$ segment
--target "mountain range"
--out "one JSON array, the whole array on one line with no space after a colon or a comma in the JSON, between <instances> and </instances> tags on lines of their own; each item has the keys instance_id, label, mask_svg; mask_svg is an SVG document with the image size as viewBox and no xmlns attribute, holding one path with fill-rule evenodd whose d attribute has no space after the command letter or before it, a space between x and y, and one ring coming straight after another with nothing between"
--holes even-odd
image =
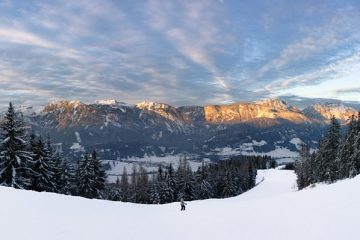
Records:
<instances>
[{"instance_id":1,"label":"mountain range","mask_svg":"<svg viewBox=\"0 0 360 240\"><path fill-rule=\"evenodd\" d=\"M22 109L28 123L34 132L44 135L49 133L57 147L69 158L77 159L86 151L96 148L103 159L115 160L128 159L133 157L140 158L147 156L164 156L185 153L197 159L207 158L213 160L226 156L237 154L251 155L256 154L267 154L277 158L294 158L297 154L297 150L301 142L308 144L312 149L316 149L318 140L324 132L333 115L344 125L351 116L357 114L358 110L339 103L326 103L311 105L302 110L279 99L269 99L255 102L243 102L225 105L190 106L174 107L164 103L157 103L147 101L133 105L128 104L114 100L103 100L88 104L77 101L66 101L52 102L39 111L35 111L30 107Z\"/></svg>"}]
</instances>

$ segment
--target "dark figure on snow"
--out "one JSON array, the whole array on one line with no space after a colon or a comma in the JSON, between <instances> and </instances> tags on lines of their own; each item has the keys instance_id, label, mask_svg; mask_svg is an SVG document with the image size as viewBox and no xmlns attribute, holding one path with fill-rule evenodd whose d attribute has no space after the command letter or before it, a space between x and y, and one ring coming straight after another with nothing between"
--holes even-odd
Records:
<instances>
[{"instance_id":1,"label":"dark figure on snow","mask_svg":"<svg viewBox=\"0 0 360 240\"><path fill-rule=\"evenodd\" d=\"M186 203L185 203L183 198L180 199L181 207L181 211L185 211L185 209Z\"/></svg>"}]
</instances>

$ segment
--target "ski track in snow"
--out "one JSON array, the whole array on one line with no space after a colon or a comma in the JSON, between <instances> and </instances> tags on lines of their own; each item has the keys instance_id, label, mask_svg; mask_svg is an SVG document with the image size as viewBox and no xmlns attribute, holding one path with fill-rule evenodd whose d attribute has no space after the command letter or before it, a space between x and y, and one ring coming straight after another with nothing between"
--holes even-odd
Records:
<instances>
[{"instance_id":1,"label":"ski track in snow","mask_svg":"<svg viewBox=\"0 0 360 240\"><path fill-rule=\"evenodd\" d=\"M280 170L259 171L258 178L259 185L247 192L237 197L222 199L203 200L188 202L186 212L181 212L179 203L160 205L145 205L95 200L59 195L51 193L39 193L0 187L0 229L1 239L12 240L32 240L113 239L169 239L173 240L214 239L223 239L290 240L320 240L359 239L357 228L360 210L360 177L343 181L330 185L320 185L315 188L298 191L294 188L295 184L295 175L292 171Z\"/></svg>"}]
</instances>

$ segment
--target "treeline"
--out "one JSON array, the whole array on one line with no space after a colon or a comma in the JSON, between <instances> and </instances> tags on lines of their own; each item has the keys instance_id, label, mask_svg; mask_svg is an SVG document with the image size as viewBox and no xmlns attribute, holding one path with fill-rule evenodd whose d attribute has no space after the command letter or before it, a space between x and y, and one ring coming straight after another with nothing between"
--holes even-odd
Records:
<instances>
[{"instance_id":1,"label":"treeline","mask_svg":"<svg viewBox=\"0 0 360 240\"><path fill-rule=\"evenodd\" d=\"M95 149L90 157L86 154L84 159L75 164L71 164L54 151L51 145L51 141L49 136L45 142L42 137L31 133L29 137L21 112L16 112L11 102L5 115L0 124L1 137L0 140L0 185L29 190L53 192L70 195L76 195L91 198L102 198L105 187L106 176L101 164L97 157Z\"/></svg>"},{"instance_id":2,"label":"treeline","mask_svg":"<svg viewBox=\"0 0 360 240\"><path fill-rule=\"evenodd\" d=\"M341 136L340 125L334 117L331 120L330 126L324 138L319 142L319 146L317 152L310 153L309 149L306 145L302 145L299 158L295 163L295 171L297 175L297 180L298 188L301 189L315 183L323 182L332 183L338 180L356 176L360 173L360 112L357 117L353 116L350 119L346 133L344 137Z\"/></svg>"},{"instance_id":3,"label":"treeline","mask_svg":"<svg viewBox=\"0 0 360 240\"><path fill-rule=\"evenodd\" d=\"M185 157L181 158L176 171L171 164L165 168L160 165L155 174L149 174L141 165L138 171L135 166L129 179L128 174L124 168L121 179L117 179L116 183L111 185L112 189L111 193L115 194L109 199L127 202L154 204L160 204L178 201L181 197L185 200L193 200L215 198L225 198L238 195L246 191L255 186L255 180L258 169L263 169L268 168L274 165L274 161L269 157L249 156L239 156L229 160L224 160L214 163L203 164L194 173Z\"/></svg>"},{"instance_id":4,"label":"treeline","mask_svg":"<svg viewBox=\"0 0 360 240\"><path fill-rule=\"evenodd\" d=\"M106 174L95 150L90 154L85 154L82 160L75 162L69 162L52 148L50 137L45 140L40 136L29 134L21 112L16 112L11 102L8 109L0 124L0 185L29 190L52 192L69 195L128 202L151 204L167 203L177 201L182 197L186 200L190 200L214 198L224 198L238 195L254 187L257 169L265 169L274 166L275 162L268 156L239 156L229 160L223 160L216 163L203 164L194 173L185 157L181 158L178 166L175 170L172 165L165 167L159 166L157 173L149 173L141 165L138 169L134 164L132 173L128 174L125 169L120 179L114 184L106 183Z\"/></svg>"}]
</instances>

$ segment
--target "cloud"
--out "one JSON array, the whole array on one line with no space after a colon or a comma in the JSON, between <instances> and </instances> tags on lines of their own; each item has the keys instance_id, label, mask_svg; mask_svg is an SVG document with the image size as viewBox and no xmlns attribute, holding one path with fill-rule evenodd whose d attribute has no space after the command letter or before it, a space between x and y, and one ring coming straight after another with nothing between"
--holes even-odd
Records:
<instances>
[{"instance_id":1,"label":"cloud","mask_svg":"<svg viewBox=\"0 0 360 240\"><path fill-rule=\"evenodd\" d=\"M354 31L354 27L359 23L360 19L358 13L358 9L349 8L339 9L332 15L321 26L303 27L302 31L305 36L291 43L284 47L279 56L273 59L261 67L256 74L256 79L262 78L267 73L270 71L277 71L285 67L290 64L295 62L307 60L315 55L318 55L329 49L334 48L341 44L342 45L350 43L351 45L355 41L360 41L360 35L358 31Z\"/></svg>"},{"instance_id":2,"label":"cloud","mask_svg":"<svg viewBox=\"0 0 360 240\"><path fill-rule=\"evenodd\" d=\"M168 41L175 46L178 52L191 61L205 69L211 76L214 85L228 91L230 87L224 77L219 77L223 74L217 66L216 57L218 53L225 50L226 46L231 38L230 33L223 31L226 25L221 4L211 1L199 1L195 2L182 1L164 4L162 1L150 1L148 9L149 21L149 25L161 33L164 34Z\"/></svg>"},{"instance_id":3,"label":"cloud","mask_svg":"<svg viewBox=\"0 0 360 240\"><path fill-rule=\"evenodd\" d=\"M337 94L345 94L352 93L356 93L360 94L360 85L359 87L345 88L339 89L334 92Z\"/></svg>"},{"instance_id":4,"label":"cloud","mask_svg":"<svg viewBox=\"0 0 360 240\"><path fill-rule=\"evenodd\" d=\"M56 45L55 45L49 41L33 34L28 32L19 30L4 28L0 28L0 33L1 41L17 43L20 44L37 46L45 48L49 48L51 49L56 48Z\"/></svg>"},{"instance_id":5,"label":"cloud","mask_svg":"<svg viewBox=\"0 0 360 240\"><path fill-rule=\"evenodd\" d=\"M99 0L89 1L45 1L32 3L11 1L0 2L0 95L10 99L19 99L23 102L38 104L52 100L67 99L77 99L91 102L98 98L116 98L122 101L134 103L145 99L166 102L174 105L193 104L211 104L228 103L243 100L254 100L277 94L283 89L290 89L298 85L311 85L325 78L346 75L345 61L339 66L335 65L355 52L358 31L354 24L359 18L354 15L358 8L347 8L342 12L338 9L330 9L338 15L331 14L312 16L310 20L308 15L286 21L278 13L287 14L289 4L285 4L276 13L268 12L268 5L249 2L200 0L196 1L103 1ZM272 20L271 27L265 30L260 18L265 12ZM349 60L349 69L359 59ZM257 70L261 73L255 77ZM308 26L313 19L317 20ZM330 19L336 19L326 23Z\"/></svg>"},{"instance_id":6,"label":"cloud","mask_svg":"<svg viewBox=\"0 0 360 240\"><path fill-rule=\"evenodd\" d=\"M270 92L275 92L281 90L287 89L296 85L307 85L317 83L322 80L344 76L348 71L352 71L355 69L352 67L360 61L360 52L356 52L351 55L338 60L337 61L315 70L304 74L298 75L292 77L284 78L278 80L270 83L265 86L265 89Z\"/></svg>"}]
</instances>

